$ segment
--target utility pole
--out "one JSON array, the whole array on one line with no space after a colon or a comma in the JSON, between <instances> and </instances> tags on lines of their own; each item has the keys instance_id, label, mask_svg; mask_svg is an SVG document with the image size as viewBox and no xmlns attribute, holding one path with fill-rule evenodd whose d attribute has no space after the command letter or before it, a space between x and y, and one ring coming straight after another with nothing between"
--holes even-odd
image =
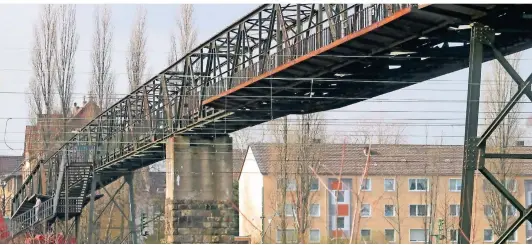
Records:
<instances>
[{"instance_id":1,"label":"utility pole","mask_svg":"<svg viewBox=\"0 0 532 245\"><path fill-rule=\"evenodd\" d=\"M2 189L2 196L3 194L2 201L2 214L4 218L5 216L6 210L5 212L6 206L6 201L5 188L7 184L5 180L4 179L1 183Z\"/></svg>"}]
</instances>

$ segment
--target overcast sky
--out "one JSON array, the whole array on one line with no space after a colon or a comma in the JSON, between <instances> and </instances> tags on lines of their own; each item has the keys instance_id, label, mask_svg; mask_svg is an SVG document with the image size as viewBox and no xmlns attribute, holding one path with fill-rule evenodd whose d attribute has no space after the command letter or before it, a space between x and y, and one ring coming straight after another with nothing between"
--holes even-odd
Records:
<instances>
[{"instance_id":1,"label":"overcast sky","mask_svg":"<svg viewBox=\"0 0 532 245\"><path fill-rule=\"evenodd\" d=\"M330 130L338 136L356 131L356 123L363 119L375 119L392 120L396 123L403 122L409 125L404 133L408 136L408 143L433 143L440 141L440 135L444 135L444 144L462 144L464 130L467 70L463 70L375 98L369 101L325 113ZM25 93L31 74L31 62L30 57L33 39L33 26L38 16L39 5L2 5L0 9L0 32L2 36L0 42L0 155L22 155L25 126L28 122L28 110ZM149 77L166 68L170 32L176 28L175 21L178 5L145 5L147 12L147 31L148 35L147 50ZM112 66L116 79L116 89L122 98L127 89L125 58L137 5L112 5L112 23L114 30ZM77 28L80 38L76 60L76 81L74 101L80 103L88 88L88 81L90 77L90 53L93 23L93 5L80 5L77 9ZM254 9L257 5L203 5L196 5L195 22L198 29L198 41L202 42ZM532 71L530 67L532 51L524 51L520 68L521 74L525 77ZM3 135L7 118L14 118L8 122L7 134ZM428 124L446 124L443 126L424 127ZM4 143L4 135L8 145L16 150L10 150ZM400 102L396 100L413 100L419 102ZM530 112L528 105L524 111ZM438 111L432 113L426 111Z\"/></svg>"}]
</instances>

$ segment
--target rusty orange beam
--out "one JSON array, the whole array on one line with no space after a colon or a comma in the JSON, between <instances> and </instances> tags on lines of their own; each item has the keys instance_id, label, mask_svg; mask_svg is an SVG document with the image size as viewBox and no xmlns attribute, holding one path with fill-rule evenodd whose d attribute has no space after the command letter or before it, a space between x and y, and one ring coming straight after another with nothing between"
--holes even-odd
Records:
<instances>
[{"instance_id":1,"label":"rusty orange beam","mask_svg":"<svg viewBox=\"0 0 532 245\"><path fill-rule=\"evenodd\" d=\"M203 101L201 105L205 105L237 91L241 89L249 86L256 82L273 75L294 65L309 59L340 45L357 37L361 36L370 32L399 18L406 15L412 11L411 7L399 11L392 15L363 29L356 32L350 34L327 45L320 48L277 67L274 69L264 73L236 86L217 95L209 98ZM426 4L422 6L425 7L430 4Z\"/></svg>"}]
</instances>

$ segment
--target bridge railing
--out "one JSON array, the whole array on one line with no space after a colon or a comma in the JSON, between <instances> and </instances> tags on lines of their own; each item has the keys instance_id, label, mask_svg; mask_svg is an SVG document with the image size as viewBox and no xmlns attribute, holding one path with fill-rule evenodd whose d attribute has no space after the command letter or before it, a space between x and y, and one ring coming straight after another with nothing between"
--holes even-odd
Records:
<instances>
[{"instance_id":1,"label":"bridge railing","mask_svg":"<svg viewBox=\"0 0 532 245\"><path fill-rule=\"evenodd\" d=\"M24 230L32 227L39 222L47 219L53 216L53 199L48 199L40 204L38 208L34 207L20 215L15 217L11 220L9 229L12 236L13 236Z\"/></svg>"},{"instance_id":2,"label":"bridge railing","mask_svg":"<svg viewBox=\"0 0 532 245\"><path fill-rule=\"evenodd\" d=\"M332 17L339 20L326 20L319 23L299 34L294 36L280 44L270 49L274 53L268 54L262 54L258 56L257 62L236 72L231 76L217 81L211 84L207 85L207 93L203 99L220 94L225 91L275 68L308 54L331 43L348 35L361 30L390 16L403 9L410 8L412 4L373 4L373 5L349 14L350 10L354 9L355 5L343 11ZM343 14L347 14L347 18L339 18ZM306 36L307 32L312 34Z\"/></svg>"}]
</instances>

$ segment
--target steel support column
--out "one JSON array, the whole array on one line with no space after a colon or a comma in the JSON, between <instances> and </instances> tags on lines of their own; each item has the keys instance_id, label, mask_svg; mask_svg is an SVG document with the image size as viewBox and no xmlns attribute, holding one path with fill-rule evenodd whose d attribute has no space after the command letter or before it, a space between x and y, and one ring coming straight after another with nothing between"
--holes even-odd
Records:
<instances>
[{"instance_id":1,"label":"steel support column","mask_svg":"<svg viewBox=\"0 0 532 245\"><path fill-rule=\"evenodd\" d=\"M460 220L459 224L460 230L459 243L463 244L470 243L471 220L473 199L474 183L474 177L476 168L477 152L476 143L477 137L479 106L481 75L481 70L483 58L483 47L480 38L484 31L483 27L475 23L472 27L470 44L468 90L466 116L463 165L462 174L462 185L460 207Z\"/></svg>"},{"instance_id":2,"label":"steel support column","mask_svg":"<svg viewBox=\"0 0 532 245\"><path fill-rule=\"evenodd\" d=\"M78 216L75 216L74 221L75 229L74 234L76 241L77 244L81 243L80 242L79 236L80 236L79 228L80 220L80 215L76 215Z\"/></svg>"},{"instance_id":3,"label":"steel support column","mask_svg":"<svg viewBox=\"0 0 532 245\"><path fill-rule=\"evenodd\" d=\"M124 176L126 183L127 181L129 192L129 201L130 205L129 210L129 225L131 237L131 243L136 244L138 243L135 223L136 219L135 213L136 209L135 205L134 190L133 174L132 172Z\"/></svg>"},{"instance_id":4,"label":"steel support column","mask_svg":"<svg viewBox=\"0 0 532 245\"><path fill-rule=\"evenodd\" d=\"M530 99L532 98L531 88L532 80L532 74L524 81L510 65L494 45L494 30L486 26L482 26L478 24L473 24L472 28L471 37L470 59L468 96L467 100L466 129L464 147L464 166L462 178L462 189L460 217L460 228L461 232L459 238L460 243L470 243L475 242L470 240L471 222L475 169L479 171L511 205L519 211L519 218L506 227L506 231L501 235L495 243L503 243L527 220L532 221L532 207L525 208L485 166L485 158L518 159L532 159L531 154L486 153L486 144L487 140L500 124L520 99L525 95ZM480 90L481 67L483 59L482 53L484 45L489 46L493 51L497 59L512 78L517 84L519 89L510 99L504 107L483 133L481 137L477 137Z\"/></svg>"},{"instance_id":5,"label":"steel support column","mask_svg":"<svg viewBox=\"0 0 532 245\"><path fill-rule=\"evenodd\" d=\"M89 213L88 236L88 241L89 245L94 243L94 239L93 235L95 230L94 227L94 204L96 193L96 186L99 180L99 175L93 172L93 176L91 184L90 200L89 207Z\"/></svg>"}]
</instances>

